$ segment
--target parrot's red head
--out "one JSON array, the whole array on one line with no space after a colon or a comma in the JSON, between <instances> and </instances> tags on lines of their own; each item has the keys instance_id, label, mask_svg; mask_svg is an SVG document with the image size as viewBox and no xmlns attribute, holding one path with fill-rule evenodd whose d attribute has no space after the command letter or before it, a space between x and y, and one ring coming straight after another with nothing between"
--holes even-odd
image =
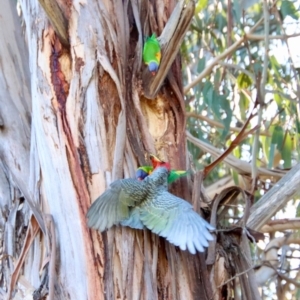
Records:
<instances>
[{"instance_id":1,"label":"parrot's red head","mask_svg":"<svg viewBox=\"0 0 300 300\"><path fill-rule=\"evenodd\" d=\"M169 163L167 162L165 162L161 160L157 157L154 155L150 154L150 159L154 170L155 169L158 167L166 167L170 172L171 168L171 167Z\"/></svg>"},{"instance_id":2,"label":"parrot's red head","mask_svg":"<svg viewBox=\"0 0 300 300\"><path fill-rule=\"evenodd\" d=\"M171 168L170 163L166 162L162 162L159 166L158 164L158 167L163 167L167 168L168 171L171 171Z\"/></svg>"}]
</instances>

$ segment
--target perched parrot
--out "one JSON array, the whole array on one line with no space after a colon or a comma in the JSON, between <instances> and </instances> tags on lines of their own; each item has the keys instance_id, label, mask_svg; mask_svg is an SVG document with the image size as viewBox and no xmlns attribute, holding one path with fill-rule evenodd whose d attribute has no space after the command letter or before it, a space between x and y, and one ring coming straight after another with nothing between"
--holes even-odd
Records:
<instances>
[{"instance_id":1,"label":"perched parrot","mask_svg":"<svg viewBox=\"0 0 300 300\"><path fill-rule=\"evenodd\" d=\"M142 180L143 180L153 172L153 167L151 166L142 166L138 168L135 175L136 179L141 181Z\"/></svg>"},{"instance_id":2,"label":"perched parrot","mask_svg":"<svg viewBox=\"0 0 300 300\"><path fill-rule=\"evenodd\" d=\"M152 36L147 38L143 49L143 60L146 65L148 65L148 69L154 76L158 70L160 64L161 56L161 50L160 45L157 39L155 34L152 34Z\"/></svg>"},{"instance_id":3,"label":"perched parrot","mask_svg":"<svg viewBox=\"0 0 300 300\"><path fill-rule=\"evenodd\" d=\"M198 251L203 252L209 241L214 240L209 230L214 230L214 228L196 213L188 202L168 192L168 179L169 171L168 166L158 166L151 174L141 181L134 179L124 179L114 181L110 186L90 207L87 214L88 222L88 226L101 232L115 225L128 226L132 228L139 229L147 228L160 236L165 238L171 243L183 250L188 249L193 255Z\"/></svg>"}]
</instances>

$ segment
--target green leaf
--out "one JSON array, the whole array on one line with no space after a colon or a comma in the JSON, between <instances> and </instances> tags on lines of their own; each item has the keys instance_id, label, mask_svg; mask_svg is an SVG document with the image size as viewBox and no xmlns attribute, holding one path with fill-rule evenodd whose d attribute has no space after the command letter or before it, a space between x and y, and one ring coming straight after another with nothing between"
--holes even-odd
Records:
<instances>
[{"instance_id":1,"label":"green leaf","mask_svg":"<svg viewBox=\"0 0 300 300\"><path fill-rule=\"evenodd\" d=\"M250 102L248 98L244 95L244 93L240 92L242 93L239 93L240 98L239 105L241 118L242 120L246 120L246 112L249 108L249 104Z\"/></svg>"},{"instance_id":2,"label":"green leaf","mask_svg":"<svg viewBox=\"0 0 300 300\"><path fill-rule=\"evenodd\" d=\"M299 203L296 210L296 216L294 217L300 217L300 203ZM300 289L299 290L300 292ZM300 294L299 295L300 297Z\"/></svg>"},{"instance_id":3,"label":"green leaf","mask_svg":"<svg viewBox=\"0 0 300 300\"><path fill-rule=\"evenodd\" d=\"M281 110L283 106L282 101L283 100L281 96L278 94L274 94L274 99L278 107L278 110Z\"/></svg>"},{"instance_id":4,"label":"green leaf","mask_svg":"<svg viewBox=\"0 0 300 300\"><path fill-rule=\"evenodd\" d=\"M270 56L269 60L273 71L274 71L277 76L281 76L281 74L279 72L280 68L281 70L281 66L278 62L274 55Z\"/></svg>"},{"instance_id":5,"label":"green leaf","mask_svg":"<svg viewBox=\"0 0 300 300\"><path fill-rule=\"evenodd\" d=\"M222 79L222 76L223 72L222 74L219 68L218 70L216 70L214 78L214 84L215 86L219 86Z\"/></svg>"},{"instance_id":6,"label":"green leaf","mask_svg":"<svg viewBox=\"0 0 300 300\"><path fill-rule=\"evenodd\" d=\"M230 125L232 118L232 110L230 104L230 102L225 95L219 95L218 98L218 100L220 104L220 108L224 111L225 115L225 117L221 117L221 120L224 125L224 130L222 136L224 139L226 135L227 135L229 131Z\"/></svg>"},{"instance_id":7,"label":"green leaf","mask_svg":"<svg viewBox=\"0 0 300 300\"><path fill-rule=\"evenodd\" d=\"M197 67L197 72L200 73L204 70L206 63L206 58L204 57L200 59L199 59Z\"/></svg>"},{"instance_id":8,"label":"green leaf","mask_svg":"<svg viewBox=\"0 0 300 300\"><path fill-rule=\"evenodd\" d=\"M296 120L296 129L298 134L300 134L300 122L298 118Z\"/></svg>"},{"instance_id":9,"label":"green leaf","mask_svg":"<svg viewBox=\"0 0 300 300\"><path fill-rule=\"evenodd\" d=\"M215 90L213 90L212 97L212 99L210 107L213 113L217 119L221 121L220 103L221 100L222 102L222 98L217 94Z\"/></svg>"},{"instance_id":10,"label":"green leaf","mask_svg":"<svg viewBox=\"0 0 300 300\"><path fill-rule=\"evenodd\" d=\"M234 0L233 3L233 14L234 18L237 23L241 23L240 22L242 15L241 16L242 12L241 4L239 0Z\"/></svg>"},{"instance_id":11,"label":"green leaf","mask_svg":"<svg viewBox=\"0 0 300 300\"><path fill-rule=\"evenodd\" d=\"M195 15L194 18L197 26L195 27L197 27L197 31L200 32L203 30L203 24L202 19L200 19L198 15Z\"/></svg>"},{"instance_id":12,"label":"green leaf","mask_svg":"<svg viewBox=\"0 0 300 300\"><path fill-rule=\"evenodd\" d=\"M276 146L275 144L271 144L270 147L270 149L268 159L268 168L270 168L270 170L273 166L275 153Z\"/></svg>"},{"instance_id":13,"label":"green leaf","mask_svg":"<svg viewBox=\"0 0 300 300\"><path fill-rule=\"evenodd\" d=\"M217 14L215 18L216 26L218 30L222 32L223 30L227 25L227 19L221 14Z\"/></svg>"},{"instance_id":14,"label":"green leaf","mask_svg":"<svg viewBox=\"0 0 300 300\"><path fill-rule=\"evenodd\" d=\"M212 83L210 81L206 81L204 85L202 93L203 93L203 97L206 104L210 107L212 106L213 96L213 92L214 92Z\"/></svg>"},{"instance_id":15,"label":"green leaf","mask_svg":"<svg viewBox=\"0 0 300 300\"><path fill-rule=\"evenodd\" d=\"M203 9L207 7L208 3L208 0L199 0L197 4L196 5L195 10L195 14L197 14L203 10Z\"/></svg>"},{"instance_id":16,"label":"green leaf","mask_svg":"<svg viewBox=\"0 0 300 300\"><path fill-rule=\"evenodd\" d=\"M259 62L255 62L253 65L253 67L255 74L258 74L262 72L262 64Z\"/></svg>"},{"instance_id":17,"label":"green leaf","mask_svg":"<svg viewBox=\"0 0 300 300\"><path fill-rule=\"evenodd\" d=\"M244 73L240 73L237 78L237 84L240 89L246 89L252 85L252 80L248 75Z\"/></svg>"},{"instance_id":18,"label":"green leaf","mask_svg":"<svg viewBox=\"0 0 300 300\"><path fill-rule=\"evenodd\" d=\"M273 132L272 136L271 143L277 145L277 149L280 151L282 147L284 138L284 132L282 127L278 125L276 125Z\"/></svg>"},{"instance_id":19,"label":"green leaf","mask_svg":"<svg viewBox=\"0 0 300 300\"><path fill-rule=\"evenodd\" d=\"M285 123L287 115L286 109L282 109L284 110L281 110L279 114L279 118L281 122L281 123Z\"/></svg>"},{"instance_id":20,"label":"green leaf","mask_svg":"<svg viewBox=\"0 0 300 300\"><path fill-rule=\"evenodd\" d=\"M290 133L291 132L287 132L286 134L283 148L281 152L282 156L282 158L284 161L284 168L291 168L292 153L293 147L293 138Z\"/></svg>"},{"instance_id":21,"label":"green leaf","mask_svg":"<svg viewBox=\"0 0 300 300\"><path fill-rule=\"evenodd\" d=\"M271 156L270 150L271 144L271 138L267 136L261 136L260 139L262 147L263 154L267 162L268 166L268 168L272 168L272 164L271 165L270 161L272 162L273 160L273 158L269 156Z\"/></svg>"},{"instance_id":22,"label":"green leaf","mask_svg":"<svg viewBox=\"0 0 300 300\"><path fill-rule=\"evenodd\" d=\"M282 1L282 3L280 9L281 14L283 19L284 19L288 16L292 17L293 19L297 20L299 19L299 15L292 1Z\"/></svg>"},{"instance_id":23,"label":"green leaf","mask_svg":"<svg viewBox=\"0 0 300 300\"><path fill-rule=\"evenodd\" d=\"M233 168L232 170L232 174L235 185L239 186L239 175Z\"/></svg>"}]
</instances>

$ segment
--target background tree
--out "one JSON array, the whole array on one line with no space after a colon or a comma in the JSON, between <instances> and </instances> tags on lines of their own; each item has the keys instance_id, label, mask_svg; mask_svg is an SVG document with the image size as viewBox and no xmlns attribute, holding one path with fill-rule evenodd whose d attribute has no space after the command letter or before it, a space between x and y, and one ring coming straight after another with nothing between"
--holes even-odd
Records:
<instances>
[{"instance_id":1,"label":"background tree","mask_svg":"<svg viewBox=\"0 0 300 300\"><path fill-rule=\"evenodd\" d=\"M255 202L246 226L266 233L265 244L251 245L254 264L258 270L256 274L256 281L262 288L262 298L269 299L277 295L278 299L297 299L299 295L299 285L295 280L300 276L296 270L300 264L297 255L299 250L297 234L299 227L299 196L298 192L299 164L283 180L277 182L287 171L299 161L299 57L295 51L295 46L299 41L299 3L290 1L263 1L247 7L247 2L242 3L221 1L198 2L193 21L182 48L184 67L184 77L187 117L187 135L189 150L193 155L193 161L197 169L211 170L206 179L206 190L211 199L216 194L223 195L224 204L219 215L219 226L229 227L240 225L241 216L247 214L244 200L225 193L224 188L235 184L250 193L249 201ZM218 168L211 169L210 164L218 157ZM224 158L224 153L231 154ZM274 215L273 221L269 220Z\"/></svg>"},{"instance_id":2,"label":"background tree","mask_svg":"<svg viewBox=\"0 0 300 300\"><path fill-rule=\"evenodd\" d=\"M271 241L283 250L280 273L276 263L260 268L255 277L247 235L252 239L262 237L251 229L264 231L285 230L297 227L298 219L286 221L284 228L274 221L277 227L262 227L296 192L299 185L299 164L274 187L270 189L286 172L279 163L281 158L286 169L298 162L298 71L289 52L287 62L280 63L270 52L274 41L287 41L285 20L289 15L298 20L297 10L290 1L258 4L248 8L221 2L197 2L195 13L192 1L157 1L104 1L66 3L19 1L19 18L13 3L4 2L0 29L1 39L0 155L1 159L0 188L2 248L1 297L20 299L29 298L39 299L48 293L50 299L199 299L223 299L231 295L259 299L257 285L265 285L265 271L287 282L279 281L278 297L286 293L297 294L290 284L297 286L293 255L297 248L283 248L298 241L294 235ZM193 256L181 251L149 232L116 227L101 235L87 228L85 214L91 202L115 179L133 176L137 166L147 163L147 153L156 153L180 170L191 166L196 171L193 182L182 180L172 188L172 192L192 201L198 211L201 199L210 202L217 188L204 189L201 180L207 185L232 178L237 187L220 190L212 205L212 223L221 228L230 227L229 231L219 231L217 243L212 243L206 258L200 254ZM153 32L159 34L163 50L160 70L155 77L150 76L141 60L143 39ZM194 13L194 18L182 48L185 87L183 92L180 62L177 52ZM278 258L271 244L264 249L267 259ZM189 142L188 149L192 155L191 162L186 161L186 135ZM258 257L260 250L254 245L251 252ZM250 209L251 204L265 192L264 196ZM276 112L270 119L270 106ZM214 164L211 157L220 157Z\"/></svg>"}]
</instances>

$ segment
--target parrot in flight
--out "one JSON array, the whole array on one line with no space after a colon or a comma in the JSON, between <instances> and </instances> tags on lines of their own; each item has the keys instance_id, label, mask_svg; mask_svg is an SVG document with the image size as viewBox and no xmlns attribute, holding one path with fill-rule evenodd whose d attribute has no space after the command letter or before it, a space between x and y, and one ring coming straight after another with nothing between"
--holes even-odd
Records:
<instances>
[{"instance_id":1,"label":"parrot in flight","mask_svg":"<svg viewBox=\"0 0 300 300\"><path fill-rule=\"evenodd\" d=\"M146 65L148 65L148 68L152 75L154 76L158 70L160 64L161 56L161 50L160 45L157 39L155 34L152 34L152 36L147 38L143 48L143 60Z\"/></svg>"},{"instance_id":2,"label":"parrot in flight","mask_svg":"<svg viewBox=\"0 0 300 300\"><path fill-rule=\"evenodd\" d=\"M150 158L152 165L153 166L142 166L138 168L135 175L136 179L141 180L143 180L152 173L154 169L162 165L166 166L170 169L170 167L169 163L167 163L159 159L159 158L152 154L150 154ZM178 170L170 170L170 171L168 177L168 184L172 183L181 177L188 175L188 171Z\"/></svg>"},{"instance_id":3,"label":"parrot in flight","mask_svg":"<svg viewBox=\"0 0 300 300\"><path fill-rule=\"evenodd\" d=\"M169 171L168 166L161 166L156 168L151 174L141 181L134 179L123 179L114 181L106 191L95 200L87 212L88 226L101 232L115 225L128 226L132 228L139 229L147 228L156 234L166 239L171 243L183 250L188 249L190 253L194 254L198 251L203 252L205 247L208 247L208 241L214 240L210 232L215 229L194 211L192 205L186 201L168 192L168 181Z\"/></svg>"}]
</instances>

